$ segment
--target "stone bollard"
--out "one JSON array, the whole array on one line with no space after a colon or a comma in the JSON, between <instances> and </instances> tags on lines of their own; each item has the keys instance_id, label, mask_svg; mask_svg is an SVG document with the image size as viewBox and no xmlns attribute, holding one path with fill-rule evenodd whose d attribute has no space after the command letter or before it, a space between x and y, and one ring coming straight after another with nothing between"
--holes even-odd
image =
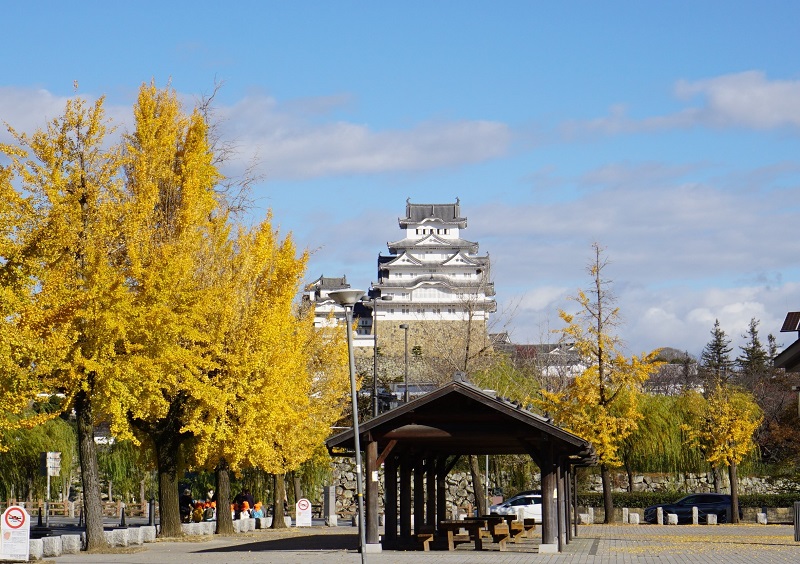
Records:
<instances>
[{"instance_id":1,"label":"stone bollard","mask_svg":"<svg viewBox=\"0 0 800 564\"><path fill-rule=\"evenodd\" d=\"M41 539L43 542L43 557L58 557L62 555L62 540L60 536L55 536L51 537L44 537Z\"/></svg>"},{"instance_id":2,"label":"stone bollard","mask_svg":"<svg viewBox=\"0 0 800 564\"><path fill-rule=\"evenodd\" d=\"M706 517L706 524L709 525L717 525L717 515L715 514L707 514Z\"/></svg>"},{"instance_id":3,"label":"stone bollard","mask_svg":"<svg viewBox=\"0 0 800 564\"><path fill-rule=\"evenodd\" d=\"M698 525L699 523L699 514L698 509L696 506L692 506L692 524L694 525Z\"/></svg>"},{"instance_id":4,"label":"stone bollard","mask_svg":"<svg viewBox=\"0 0 800 564\"><path fill-rule=\"evenodd\" d=\"M35 561L37 560L41 560L43 556L43 543L42 539L29 539L29 560Z\"/></svg>"},{"instance_id":5,"label":"stone bollard","mask_svg":"<svg viewBox=\"0 0 800 564\"><path fill-rule=\"evenodd\" d=\"M767 514L765 513L757 513L757 523L759 524L766 525L767 523Z\"/></svg>"},{"instance_id":6,"label":"stone bollard","mask_svg":"<svg viewBox=\"0 0 800 564\"><path fill-rule=\"evenodd\" d=\"M155 526L151 526L147 525L149 526L144 526L140 527L142 539L142 543L151 543L156 542L157 535Z\"/></svg>"},{"instance_id":7,"label":"stone bollard","mask_svg":"<svg viewBox=\"0 0 800 564\"><path fill-rule=\"evenodd\" d=\"M629 521L629 509L627 508L622 508L622 523L626 525Z\"/></svg>"},{"instance_id":8,"label":"stone bollard","mask_svg":"<svg viewBox=\"0 0 800 564\"><path fill-rule=\"evenodd\" d=\"M633 525L638 525L640 522L640 515L637 513L633 512L629 514L629 523Z\"/></svg>"},{"instance_id":9,"label":"stone bollard","mask_svg":"<svg viewBox=\"0 0 800 564\"><path fill-rule=\"evenodd\" d=\"M668 513L667 516L667 524L670 525L677 525L678 523L678 515L673 513Z\"/></svg>"},{"instance_id":10,"label":"stone bollard","mask_svg":"<svg viewBox=\"0 0 800 564\"><path fill-rule=\"evenodd\" d=\"M664 524L664 515L663 508L659 507L656 510L656 522L659 526Z\"/></svg>"},{"instance_id":11,"label":"stone bollard","mask_svg":"<svg viewBox=\"0 0 800 564\"><path fill-rule=\"evenodd\" d=\"M82 546L82 540L80 535L77 534L73 535L61 535L62 543L62 554L76 554L80 553Z\"/></svg>"},{"instance_id":12,"label":"stone bollard","mask_svg":"<svg viewBox=\"0 0 800 564\"><path fill-rule=\"evenodd\" d=\"M594 509L593 507L589 507L588 510L589 518L589 522L590 524L594 524L595 520L594 515Z\"/></svg>"}]
</instances>

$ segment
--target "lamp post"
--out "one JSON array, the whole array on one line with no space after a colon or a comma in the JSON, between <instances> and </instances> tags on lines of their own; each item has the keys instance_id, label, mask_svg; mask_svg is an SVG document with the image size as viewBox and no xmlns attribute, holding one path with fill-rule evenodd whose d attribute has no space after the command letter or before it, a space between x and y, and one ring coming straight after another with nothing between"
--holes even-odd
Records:
<instances>
[{"instance_id":1,"label":"lamp post","mask_svg":"<svg viewBox=\"0 0 800 564\"><path fill-rule=\"evenodd\" d=\"M392 295L378 297L374 296L364 300L372 303L373 321L373 372L372 395L372 416L376 418L379 414L379 408L377 384L378 350L377 344L378 342L378 324L377 301L392 301Z\"/></svg>"},{"instance_id":2,"label":"lamp post","mask_svg":"<svg viewBox=\"0 0 800 564\"><path fill-rule=\"evenodd\" d=\"M404 375L404 403L409 403L408 376L408 333L409 325L404 323L398 326L404 330L404 351L405 366Z\"/></svg>"},{"instance_id":3,"label":"lamp post","mask_svg":"<svg viewBox=\"0 0 800 564\"><path fill-rule=\"evenodd\" d=\"M355 372L355 367L353 351L352 324L352 314L354 305L365 292L355 289L344 289L330 292L328 296L345 309L347 339L348 347L350 383L351 392L352 414L356 465L357 503L358 512L359 544L362 564L366 563L365 519L361 457Z\"/></svg>"}]
</instances>

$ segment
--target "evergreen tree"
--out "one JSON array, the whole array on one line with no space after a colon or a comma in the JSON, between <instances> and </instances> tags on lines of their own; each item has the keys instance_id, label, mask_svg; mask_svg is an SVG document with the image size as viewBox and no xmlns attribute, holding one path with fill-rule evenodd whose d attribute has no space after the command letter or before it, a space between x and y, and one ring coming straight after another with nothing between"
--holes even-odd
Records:
<instances>
[{"instance_id":1,"label":"evergreen tree","mask_svg":"<svg viewBox=\"0 0 800 564\"><path fill-rule=\"evenodd\" d=\"M750 322L748 332L742 337L748 339L745 345L740 347L742 354L736 358L736 365L739 369L739 379L742 385L748 390L753 391L760 381L770 373L770 361L769 354L761 342L758 333L758 329L759 321L754 318Z\"/></svg>"},{"instance_id":2,"label":"evergreen tree","mask_svg":"<svg viewBox=\"0 0 800 564\"><path fill-rule=\"evenodd\" d=\"M706 383L705 387L707 390L712 388L717 384L723 381L727 381L730 372L733 367L733 363L730 357L732 349L730 340L720 326L719 320L717 319L711 332L712 338L710 342L705 346L701 354L701 366Z\"/></svg>"}]
</instances>

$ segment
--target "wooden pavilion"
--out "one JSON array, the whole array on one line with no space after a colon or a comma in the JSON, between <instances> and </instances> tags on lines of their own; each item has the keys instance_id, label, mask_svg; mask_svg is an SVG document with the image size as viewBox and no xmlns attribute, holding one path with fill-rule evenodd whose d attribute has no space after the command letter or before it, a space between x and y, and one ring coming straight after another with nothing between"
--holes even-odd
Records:
<instances>
[{"instance_id":1,"label":"wooden pavilion","mask_svg":"<svg viewBox=\"0 0 800 564\"><path fill-rule=\"evenodd\" d=\"M546 418L523 409L513 403L489 394L465 382L453 381L424 396L384 413L360 426L360 443L365 453L365 493L366 541L368 546L379 543L378 524L378 469L384 465L385 493L385 531L382 548L407 548L416 545L411 516L417 529L435 530L447 518L445 478L462 455L529 454L541 471L542 493L542 544L553 551L560 550L572 537L569 507L574 494L572 480L575 467L595 464L595 453L590 443L554 425ZM351 429L328 439L327 446L332 452L353 451L354 437Z\"/></svg>"}]
</instances>

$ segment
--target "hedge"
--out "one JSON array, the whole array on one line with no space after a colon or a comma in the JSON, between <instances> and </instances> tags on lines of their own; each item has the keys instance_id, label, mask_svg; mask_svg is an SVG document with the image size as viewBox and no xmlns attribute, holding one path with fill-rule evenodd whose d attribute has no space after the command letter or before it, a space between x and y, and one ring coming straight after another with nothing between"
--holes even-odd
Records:
<instances>
[{"instance_id":1,"label":"hedge","mask_svg":"<svg viewBox=\"0 0 800 564\"><path fill-rule=\"evenodd\" d=\"M685 492L676 492L623 492L613 493L612 498L614 507L642 508L657 504L672 503L689 494ZM800 493L783 493L781 494L748 494L739 496L739 507L792 507L795 501L800 501ZM580 493L578 497L578 505L588 507L603 507L602 493Z\"/></svg>"}]
</instances>

